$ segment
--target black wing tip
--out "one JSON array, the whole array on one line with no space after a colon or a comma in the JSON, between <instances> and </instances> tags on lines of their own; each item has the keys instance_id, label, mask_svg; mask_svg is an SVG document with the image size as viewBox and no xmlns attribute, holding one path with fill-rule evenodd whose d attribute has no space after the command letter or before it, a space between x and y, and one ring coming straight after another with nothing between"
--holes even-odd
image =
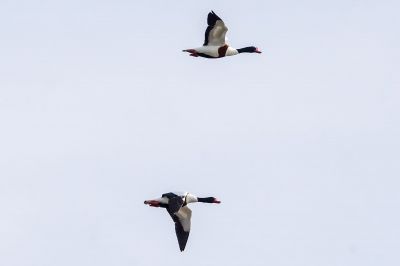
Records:
<instances>
[{"instance_id":1,"label":"black wing tip","mask_svg":"<svg viewBox=\"0 0 400 266\"><path fill-rule=\"evenodd\" d=\"M185 248L188 240L189 234L189 232L184 231L182 226L178 220L176 223L175 221L175 229L177 237L179 248L181 252L184 251Z\"/></svg>"},{"instance_id":2,"label":"black wing tip","mask_svg":"<svg viewBox=\"0 0 400 266\"><path fill-rule=\"evenodd\" d=\"M218 19L218 17L214 11L212 10L211 10L208 15L210 16L217 17Z\"/></svg>"},{"instance_id":3,"label":"black wing tip","mask_svg":"<svg viewBox=\"0 0 400 266\"><path fill-rule=\"evenodd\" d=\"M208 15L207 19L208 25L213 26L214 26L217 20L221 20L222 22L222 19L217 15L216 14L212 9L211 12L208 13Z\"/></svg>"},{"instance_id":4,"label":"black wing tip","mask_svg":"<svg viewBox=\"0 0 400 266\"><path fill-rule=\"evenodd\" d=\"M180 246L180 251L183 252L184 251L186 246L186 242L184 243L182 243L178 246Z\"/></svg>"},{"instance_id":5,"label":"black wing tip","mask_svg":"<svg viewBox=\"0 0 400 266\"><path fill-rule=\"evenodd\" d=\"M177 241L179 242L179 247L181 252L183 252L185 249L187 241L187 238L185 241L181 242Z\"/></svg>"}]
</instances>

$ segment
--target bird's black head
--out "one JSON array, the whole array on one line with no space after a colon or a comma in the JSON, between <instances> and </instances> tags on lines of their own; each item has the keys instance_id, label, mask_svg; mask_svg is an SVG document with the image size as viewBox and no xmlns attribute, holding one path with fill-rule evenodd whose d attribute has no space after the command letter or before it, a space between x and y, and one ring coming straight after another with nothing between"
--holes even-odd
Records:
<instances>
[{"instance_id":1,"label":"bird's black head","mask_svg":"<svg viewBox=\"0 0 400 266\"><path fill-rule=\"evenodd\" d=\"M222 202L218 200L214 197L208 197L202 198L198 197L197 200L198 198L198 202L209 203L216 203L218 204Z\"/></svg>"},{"instance_id":2,"label":"bird's black head","mask_svg":"<svg viewBox=\"0 0 400 266\"><path fill-rule=\"evenodd\" d=\"M236 50L240 53L262 53L257 47L251 46L249 47L247 47L238 49Z\"/></svg>"}]
</instances>

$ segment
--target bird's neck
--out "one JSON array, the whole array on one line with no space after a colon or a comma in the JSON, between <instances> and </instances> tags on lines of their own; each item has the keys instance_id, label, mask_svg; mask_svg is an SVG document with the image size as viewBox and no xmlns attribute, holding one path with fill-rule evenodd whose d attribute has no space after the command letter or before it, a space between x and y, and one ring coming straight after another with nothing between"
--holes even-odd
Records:
<instances>
[{"instance_id":1,"label":"bird's neck","mask_svg":"<svg viewBox=\"0 0 400 266\"><path fill-rule=\"evenodd\" d=\"M214 197L203 197L205 198L198 197L197 200L198 198L198 202L209 203L213 203L214 201Z\"/></svg>"},{"instance_id":2,"label":"bird's neck","mask_svg":"<svg viewBox=\"0 0 400 266\"><path fill-rule=\"evenodd\" d=\"M252 47L243 47L245 48L241 48L237 49L238 53L249 53L253 52Z\"/></svg>"}]
</instances>

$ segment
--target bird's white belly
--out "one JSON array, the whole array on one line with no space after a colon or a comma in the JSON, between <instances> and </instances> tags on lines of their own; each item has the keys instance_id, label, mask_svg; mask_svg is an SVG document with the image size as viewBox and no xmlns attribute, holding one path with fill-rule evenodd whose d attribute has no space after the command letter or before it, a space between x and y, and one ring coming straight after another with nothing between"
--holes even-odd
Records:
<instances>
[{"instance_id":1,"label":"bird's white belly","mask_svg":"<svg viewBox=\"0 0 400 266\"><path fill-rule=\"evenodd\" d=\"M218 58L219 56L220 58L219 49L222 47L218 46L203 46L195 49L198 53L202 53L212 57ZM224 56L228 56L237 55L238 53L238 52L235 48L229 47L228 47L226 51Z\"/></svg>"},{"instance_id":2,"label":"bird's white belly","mask_svg":"<svg viewBox=\"0 0 400 266\"><path fill-rule=\"evenodd\" d=\"M202 53L208 55L212 57L219 57L219 53L218 52L219 46L203 46L195 49L198 53Z\"/></svg>"}]
</instances>

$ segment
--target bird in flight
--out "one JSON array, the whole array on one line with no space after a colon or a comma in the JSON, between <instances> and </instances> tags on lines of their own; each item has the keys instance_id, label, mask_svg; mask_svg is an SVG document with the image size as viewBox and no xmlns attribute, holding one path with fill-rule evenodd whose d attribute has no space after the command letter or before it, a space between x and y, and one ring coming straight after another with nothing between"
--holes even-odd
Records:
<instances>
[{"instance_id":1,"label":"bird in flight","mask_svg":"<svg viewBox=\"0 0 400 266\"><path fill-rule=\"evenodd\" d=\"M236 55L242 53L262 53L257 47L252 46L236 49L230 46L226 42L226 33L228 29L222 19L216 15L212 10L208 15L207 22L208 22L208 26L205 32L205 40L203 46L197 48L184 50L182 51L190 53L190 56L198 57L213 58L219 58L227 56L231 56Z\"/></svg>"},{"instance_id":2,"label":"bird in flight","mask_svg":"<svg viewBox=\"0 0 400 266\"><path fill-rule=\"evenodd\" d=\"M191 224L191 215L192 211L186 206L190 203L200 202L207 203L215 203L217 204L222 203L214 197L203 197L205 198L198 197L186 192L170 192L162 195L161 198L150 200L143 201L145 202L143 203L152 207L161 207L166 209L171 217L175 224L175 230L179 245L180 251L184 251L189 236Z\"/></svg>"}]
</instances>

